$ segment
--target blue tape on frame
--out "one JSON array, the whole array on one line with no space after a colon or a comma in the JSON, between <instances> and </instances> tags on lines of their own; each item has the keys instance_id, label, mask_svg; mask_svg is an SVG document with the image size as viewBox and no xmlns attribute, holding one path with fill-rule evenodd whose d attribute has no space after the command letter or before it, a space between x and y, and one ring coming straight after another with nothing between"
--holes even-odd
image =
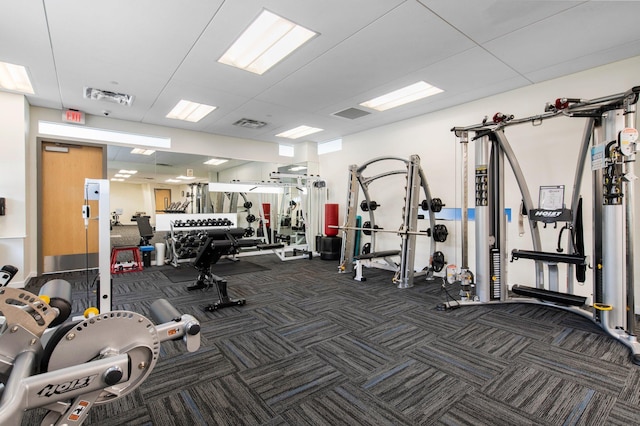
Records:
<instances>
[{"instance_id":1,"label":"blue tape on frame","mask_svg":"<svg viewBox=\"0 0 640 426\"><path fill-rule=\"evenodd\" d=\"M462 221L462 208L443 208L441 211L435 214L437 220ZM475 220L475 208L468 208L468 218L471 222ZM507 216L507 220L510 224L511 220L512 213L510 208L506 208L505 213ZM426 213L425 216L426 219Z\"/></svg>"}]
</instances>

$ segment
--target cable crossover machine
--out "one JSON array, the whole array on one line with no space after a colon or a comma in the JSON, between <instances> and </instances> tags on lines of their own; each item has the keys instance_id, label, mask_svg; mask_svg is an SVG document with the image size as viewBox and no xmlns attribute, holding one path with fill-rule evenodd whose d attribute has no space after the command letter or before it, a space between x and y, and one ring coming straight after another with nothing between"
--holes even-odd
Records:
<instances>
[{"instance_id":1,"label":"cable crossover machine","mask_svg":"<svg viewBox=\"0 0 640 426\"><path fill-rule=\"evenodd\" d=\"M349 168L349 182L345 225L338 227L343 233L339 273L353 273L356 280L363 281L362 272L362 262L380 258L385 259L395 272L394 281L400 289L412 287L415 274L414 268L416 248L416 237L420 235L430 239L430 264L426 271L420 273L428 274L434 271L439 272L445 265L443 252L436 251L436 242L445 242L448 232L445 225L435 224L435 213L441 211L443 204L439 198L432 198L425 175L420 165L419 155L413 155L408 159L393 157L382 157L373 159L359 166L353 164ZM381 229L375 222L375 211L379 206L377 202L371 198L369 187L371 183L393 175L404 175L406 179L401 226L396 230ZM401 239L400 250L375 251L376 235L380 231L399 235ZM393 169L371 176L364 176L364 171L374 163L395 164L399 161L404 165L404 169ZM354 255L359 235L357 230L371 236L370 249L359 255ZM418 230L419 207L428 214L431 227L425 231ZM357 219L358 207L369 215L369 220L358 226ZM361 189L365 199L358 206L358 197ZM401 257L398 265L388 259L395 256ZM424 201L419 201L421 188L424 194Z\"/></svg>"},{"instance_id":2,"label":"cable crossover machine","mask_svg":"<svg viewBox=\"0 0 640 426\"><path fill-rule=\"evenodd\" d=\"M611 336L630 348L634 364L640 364L640 347L635 332L634 291L634 182L633 165L635 160L638 132L635 128L636 108L640 87L634 87L626 92L591 100L561 98L546 106L544 114L518 119L506 114L496 113L491 121L485 120L480 124L452 129L461 144L465 187L463 191L462 266L449 280L462 282L461 300L449 301L441 306L446 309L468 304L516 302L527 302L551 305L583 315L592 320ZM522 171L504 132L506 127L526 123L541 125L543 120L556 117L586 118L585 126L576 165L570 208L565 208L562 199L563 186L541 188L539 206L534 205ZM511 250L512 261L526 259L535 261L535 286L512 285L511 291L517 296L509 297L507 284L506 221L504 213L504 181L505 159L509 162L522 197L522 214L528 216L533 250ZM467 152L469 141L475 142L475 286L463 277L468 276L467 175ZM592 255L587 257L582 234L583 225L580 189L583 173L589 159L592 172L593 211L592 221L593 237ZM539 225L556 224L563 223L556 251L543 251ZM592 265L593 305L587 306L585 297L574 294L573 273L578 282L585 282L588 263ZM558 264L565 264L567 272L566 288L559 289ZM567 230L567 253L561 248L562 230ZM549 284L545 285L544 266L548 269Z\"/></svg>"}]
</instances>

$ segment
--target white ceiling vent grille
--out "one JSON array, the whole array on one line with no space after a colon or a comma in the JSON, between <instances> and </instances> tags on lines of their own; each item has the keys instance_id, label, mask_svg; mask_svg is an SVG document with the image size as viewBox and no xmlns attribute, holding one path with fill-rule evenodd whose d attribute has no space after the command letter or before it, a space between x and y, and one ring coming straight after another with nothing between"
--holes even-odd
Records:
<instances>
[{"instance_id":1,"label":"white ceiling vent grille","mask_svg":"<svg viewBox=\"0 0 640 426\"><path fill-rule=\"evenodd\" d=\"M352 107L332 114L333 115L344 118L349 119L356 119L370 114L369 112L355 108Z\"/></svg>"},{"instance_id":2,"label":"white ceiling vent grille","mask_svg":"<svg viewBox=\"0 0 640 426\"><path fill-rule=\"evenodd\" d=\"M258 129L263 127L267 125L268 123L256 120L255 120L244 118L241 119L233 123L234 126L244 127L245 128Z\"/></svg>"},{"instance_id":3,"label":"white ceiling vent grille","mask_svg":"<svg viewBox=\"0 0 640 426\"><path fill-rule=\"evenodd\" d=\"M84 87L84 97L88 99L100 101L105 101L119 104L121 105L130 106L133 101L133 96L127 94L119 93L97 89L94 88Z\"/></svg>"}]
</instances>

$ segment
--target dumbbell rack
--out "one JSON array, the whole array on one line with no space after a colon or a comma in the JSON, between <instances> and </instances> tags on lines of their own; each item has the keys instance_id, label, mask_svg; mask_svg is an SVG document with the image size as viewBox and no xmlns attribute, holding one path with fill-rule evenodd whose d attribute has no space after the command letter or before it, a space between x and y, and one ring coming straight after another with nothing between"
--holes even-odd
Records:
<instances>
[{"instance_id":1,"label":"dumbbell rack","mask_svg":"<svg viewBox=\"0 0 640 426\"><path fill-rule=\"evenodd\" d=\"M196 257L198 251L206 239L207 231L221 229L228 229L236 226L235 215L223 214L195 214L190 215L174 215L176 217L169 220L169 232L167 238L167 244L170 257L169 263L175 267L182 263L188 262L192 259ZM184 216L184 218L176 216Z\"/></svg>"}]
</instances>

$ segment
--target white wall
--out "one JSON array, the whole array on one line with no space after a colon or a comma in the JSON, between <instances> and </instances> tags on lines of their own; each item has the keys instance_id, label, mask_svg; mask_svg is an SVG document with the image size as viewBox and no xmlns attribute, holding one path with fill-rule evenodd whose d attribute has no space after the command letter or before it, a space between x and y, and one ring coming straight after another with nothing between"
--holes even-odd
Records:
<instances>
[{"instance_id":1,"label":"white wall","mask_svg":"<svg viewBox=\"0 0 640 426\"><path fill-rule=\"evenodd\" d=\"M30 254L30 247L27 230L28 220L27 214L29 202L27 195L26 186L28 177L26 164L27 148L26 144L28 128L26 124L28 120L28 104L22 95L0 92L0 151L2 159L0 169L0 197L6 198L6 214L0 217L0 267L9 264L18 268L19 272L11 281L11 286L21 286L29 277L29 270L23 267L24 258Z\"/></svg>"},{"instance_id":2,"label":"white wall","mask_svg":"<svg viewBox=\"0 0 640 426\"><path fill-rule=\"evenodd\" d=\"M640 83L640 56L628 60L512 91L405 121L344 137L342 151L319 156L320 170L330 189L330 202L339 202L341 221L344 220L347 191L348 165L361 164L375 157L396 156L407 158L412 154L419 154L433 196L442 198L447 207L461 207L460 162L460 146L450 129L455 126L464 126L480 123L485 115L491 118L497 112L512 114L519 118L543 113L546 102L562 97L594 98L623 92ZM584 119L554 118L537 127L527 124L509 127L506 134L519 160L533 197L536 202L539 185L566 184L565 202L570 202L577 151L584 125ZM402 183L394 182L379 188L378 192L371 186L372 197L383 206L376 211L376 225L396 230L401 224L401 204L392 204L392 197L405 190ZM448 222L449 238L441 248L450 263L459 264L461 238L459 224ZM509 283L534 284L533 261L521 260L509 265ZM510 170L506 170L506 208L511 208L515 219L520 205L520 195ZM514 248L531 249L531 241L528 228L524 237L518 235L517 220L508 226L508 251ZM553 251L556 243L557 230L542 230L543 249ZM387 236L379 240L375 250L398 249L398 239ZM429 256L427 244L420 244L417 252L416 267L426 266ZM583 185L583 194L586 202L585 215L590 214L591 192L590 182ZM590 281L575 291L588 297L591 293L591 285ZM473 143L469 144L470 174L473 179ZM470 230L470 262L473 269L473 226ZM591 232L586 228L588 235L586 244L590 244ZM591 226L587 215L585 226Z\"/></svg>"}]
</instances>

